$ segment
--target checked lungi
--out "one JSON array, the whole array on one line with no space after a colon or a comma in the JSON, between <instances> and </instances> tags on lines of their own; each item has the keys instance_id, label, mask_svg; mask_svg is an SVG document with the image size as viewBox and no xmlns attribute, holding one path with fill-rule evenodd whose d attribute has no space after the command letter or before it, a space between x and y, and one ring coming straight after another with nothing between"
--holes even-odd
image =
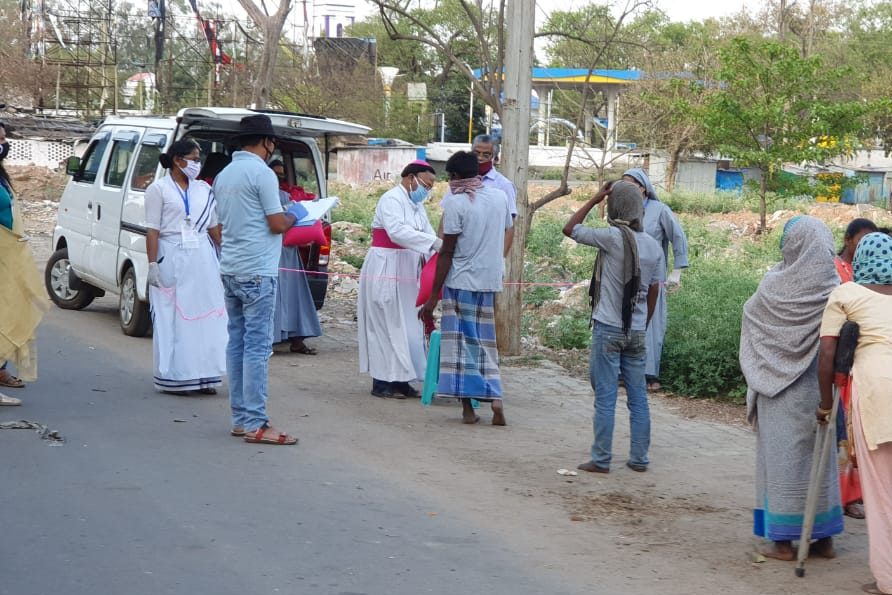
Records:
<instances>
[{"instance_id":1,"label":"checked lungi","mask_svg":"<svg viewBox=\"0 0 892 595\"><path fill-rule=\"evenodd\" d=\"M440 370L437 393L445 397L472 398L483 400L502 399L502 391L499 368L499 359L496 339L494 309L494 292L471 291L444 287L441 304L442 314L441 325Z\"/></svg>"}]
</instances>

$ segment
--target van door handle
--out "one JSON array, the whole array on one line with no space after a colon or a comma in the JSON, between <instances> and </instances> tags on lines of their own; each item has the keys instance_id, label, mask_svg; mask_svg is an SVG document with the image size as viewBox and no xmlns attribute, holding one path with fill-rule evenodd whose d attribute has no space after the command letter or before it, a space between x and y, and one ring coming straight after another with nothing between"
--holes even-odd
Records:
<instances>
[{"instance_id":1,"label":"van door handle","mask_svg":"<svg viewBox=\"0 0 892 595\"><path fill-rule=\"evenodd\" d=\"M97 205L97 220L101 219L101 203L100 203L98 204Z\"/></svg>"}]
</instances>

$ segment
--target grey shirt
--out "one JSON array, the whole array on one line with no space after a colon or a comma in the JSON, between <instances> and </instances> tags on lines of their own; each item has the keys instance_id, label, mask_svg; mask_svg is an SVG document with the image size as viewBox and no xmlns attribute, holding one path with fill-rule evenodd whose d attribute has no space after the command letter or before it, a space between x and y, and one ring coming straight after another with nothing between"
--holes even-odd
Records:
<instances>
[{"instance_id":1,"label":"grey shirt","mask_svg":"<svg viewBox=\"0 0 892 595\"><path fill-rule=\"evenodd\" d=\"M644 203L645 214L643 224L645 231L658 242L663 252L664 260L668 260L668 247L671 242L673 252L674 262L673 266L677 269L688 267L688 248L686 235L670 207L658 200L646 199ZM669 266L667 261L664 266Z\"/></svg>"},{"instance_id":2,"label":"grey shirt","mask_svg":"<svg viewBox=\"0 0 892 595\"><path fill-rule=\"evenodd\" d=\"M623 267L624 255L622 233L616 227L598 228L575 225L571 236L576 242L596 247L601 250L603 261L600 299L592 317L596 321L612 326L622 328ZM641 283L635 308L632 315L631 330L647 330L647 295L650 285L665 281L666 268L662 249L655 239L645 232L636 232L635 237L638 247Z\"/></svg>"},{"instance_id":3,"label":"grey shirt","mask_svg":"<svg viewBox=\"0 0 892 595\"><path fill-rule=\"evenodd\" d=\"M450 288L475 291L498 292L502 290L504 240L505 230L512 227L513 221L504 192L498 189L485 186L477 190L472 200L467 194L449 195L443 202L443 234L458 235L452 265L444 284Z\"/></svg>"}]
</instances>

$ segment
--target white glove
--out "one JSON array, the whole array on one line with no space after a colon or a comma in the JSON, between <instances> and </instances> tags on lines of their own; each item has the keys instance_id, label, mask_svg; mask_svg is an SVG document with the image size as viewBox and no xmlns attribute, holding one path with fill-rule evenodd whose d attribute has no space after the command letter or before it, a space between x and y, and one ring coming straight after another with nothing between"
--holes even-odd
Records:
<instances>
[{"instance_id":1,"label":"white glove","mask_svg":"<svg viewBox=\"0 0 892 595\"><path fill-rule=\"evenodd\" d=\"M680 285L681 274L682 270L676 267L669 275L667 281L667 285Z\"/></svg>"},{"instance_id":2,"label":"white glove","mask_svg":"<svg viewBox=\"0 0 892 595\"><path fill-rule=\"evenodd\" d=\"M161 280L160 269L157 262L150 262L148 268L147 277L147 281L149 285L155 287L162 288Z\"/></svg>"}]
</instances>

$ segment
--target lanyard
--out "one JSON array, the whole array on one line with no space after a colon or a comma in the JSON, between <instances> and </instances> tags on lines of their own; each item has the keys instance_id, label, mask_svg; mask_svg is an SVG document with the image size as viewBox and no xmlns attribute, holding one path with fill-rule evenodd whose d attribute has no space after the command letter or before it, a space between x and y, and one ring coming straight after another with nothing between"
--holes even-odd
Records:
<instances>
[{"instance_id":1,"label":"lanyard","mask_svg":"<svg viewBox=\"0 0 892 595\"><path fill-rule=\"evenodd\" d=\"M188 184L185 191L181 190L178 184L173 180L171 180L181 197L183 201L187 220L190 218L190 208L188 194Z\"/></svg>"}]
</instances>

